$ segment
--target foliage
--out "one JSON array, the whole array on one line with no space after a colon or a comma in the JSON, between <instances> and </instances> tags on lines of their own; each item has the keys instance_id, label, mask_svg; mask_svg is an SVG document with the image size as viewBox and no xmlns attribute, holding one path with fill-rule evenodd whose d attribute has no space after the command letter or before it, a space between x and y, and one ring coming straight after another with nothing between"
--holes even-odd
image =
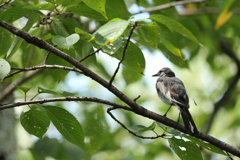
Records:
<instances>
[{"instance_id":1,"label":"foliage","mask_svg":"<svg viewBox=\"0 0 240 160\"><path fill-rule=\"evenodd\" d=\"M165 112L165 107L156 109L160 102L155 94L151 94L155 87L144 80L144 73L151 65L147 58L159 54L165 55L166 59L158 59L159 66L153 66L155 72L160 69L161 63L167 59L180 72L187 68L192 70L181 77L189 89L193 90L193 94L200 104L196 111L191 110L199 130L210 131L203 126L212 127L211 133L224 138L230 143L236 146L239 139L234 131L239 128L236 122L240 118L234 110L239 102L237 97L239 86L236 79L240 78L239 74L234 75L240 68L238 57L235 53L239 51L239 15L238 8L240 3L236 0L225 2L221 0L196 3L188 6L184 5L155 10L151 7L175 2L168 0L137 1L119 0L48 0L44 1L31 0L27 1L13 1L0 8L0 19L13 25L49 43L70 56L108 81L113 80L114 85L127 95L133 99L141 95L137 102L145 107L152 105L156 112ZM132 136L117 124L106 113L107 106L102 106L93 102L78 102L71 105L67 103L55 102L49 105L38 104L38 105L29 104L27 110L21 111L19 120L23 128L29 133L39 138L29 149L30 155L36 159L42 159L47 157L71 159L109 159L118 159L141 159L176 158L177 154L180 159L204 159L218 155L224 159L226 155L222 150L201 140L172 129L160 123L156 123L142 117L138 117L132 113L116 112L117 117L133 132L144 137L158 136L165 132L160 138L152 140L139 139ZM60 97L89 96L104 97L106 100L121 104L120 100L110 95L95 83L88 79L70 63L46 50L42 49L30 44L19 37L15 36L6 29L0 28L0 80L8 82L17 82L24 75L16 72L30 71L33 66L52 65L30 80L26 80L24 85L16 84L18 89L17 96L24 92L21 98L17 97L17 101L39 99ZM70 75L75 71L73 79L77 79L78 87L67 87ZM54 125L60 136L51 138L51 124ZM144 9L149 8L147 16L143 15L138 18L139 13L138 9ZM225 119L225 125L221 122L225 116L226 110L232 114ZM101 60L101 55L108 56L108 60ZM116 66L122 64L116 76ZM222 107L226 108L217 116L216 114ZM169 148L164 143L163 139L168 140ZM211 152L200 151L199 146ZM216 123L207 118L212 115ZM172 155L171 148L176 154ZM9 72L14 75L9 77ZM170 113L171 118L175 113ZM223 94L227 91L227 97ZM213 109L216 113L210 113ZM223 102L218 104L217 101Z\"/></svg>"}]
</instances>

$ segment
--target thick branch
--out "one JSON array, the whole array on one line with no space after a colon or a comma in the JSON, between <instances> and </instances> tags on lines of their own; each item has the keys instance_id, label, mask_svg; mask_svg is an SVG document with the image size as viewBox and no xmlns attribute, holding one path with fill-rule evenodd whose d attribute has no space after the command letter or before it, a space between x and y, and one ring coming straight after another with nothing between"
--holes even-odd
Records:
<instances>
[{"instance_id":1,"label":"thick branch","mask_svg":"<svg viewBox=\"0 0 240 160\"><path fill-rule=\"evenodd\" d=\"M181 1L178 1L174 2L161 5L149 8L148 8L137 13L134 14L139 14L145 12L151 12L158 11L174 7L179 5L183 5L191 3L200 3L208 1L211 1L209 0L185 0Z\"/></svg>"},{"instance_id":2,"label":"thick branch","mask_svg":"<svg viewBox=\"0 0 240 160\"><path fill-rule=\"evenodd\" d=\"M166 125L174 128L182 132L187 133L184 126L180 124L165 117L150 111L137 104L135 101L129 98L112 85L109 85L109 83L87 68L85 67L76 60L65 53L52 46L46 42L28 33L18 29L7 23L0 20L0 26L7 29L8 30L14 34L26 40L27 42L44 49L62 58L67 61L73 65L77 68L81 70L83 74L91 78L95 81L100 84L114 94L120 99L132 108L135 113L144 117L146 117L162 123ZM239 157L240 157L240 150L206 134L199 132L199 134L197 135L192 135L210 143L218 147L223 150ZM20 102L23 103L25 102Z\"/></svg>"}]
</instances>

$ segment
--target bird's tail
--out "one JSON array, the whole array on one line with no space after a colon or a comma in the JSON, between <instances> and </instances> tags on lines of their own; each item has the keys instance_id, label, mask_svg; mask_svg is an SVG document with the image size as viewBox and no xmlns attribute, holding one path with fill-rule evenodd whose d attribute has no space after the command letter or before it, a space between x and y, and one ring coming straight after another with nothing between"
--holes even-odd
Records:
<instances>
[{"instance_id":1,"label":"bird's tail","mask_svg":"<svg viewBox=\"0 0 240 160\"><path fill-rule=\"evenodd\" d=\"M188 108L180 106L178 107L180 110L180 111L185 127L187 131L190 135L193 134L197 134L198 132L198 130L190 113L188 109Z\"/></svg>"}]
</instances>

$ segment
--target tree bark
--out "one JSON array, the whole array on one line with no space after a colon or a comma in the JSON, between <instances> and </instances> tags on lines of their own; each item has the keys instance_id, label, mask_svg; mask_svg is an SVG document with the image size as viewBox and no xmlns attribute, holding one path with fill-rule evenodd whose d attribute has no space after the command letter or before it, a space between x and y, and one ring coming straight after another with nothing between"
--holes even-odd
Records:
<instances>
[{"instance_id":1,"label":"tree bark","mask_svg":"<svg viewBox=\"0 0 240 160\"><path fill-rule=\"evenodd\" d=\"M0 160L16 160L16 145L15 126L15 119L14 110L12 107L11 109L5 110L0 112ZM0 102L3 103L14 103L14 98L12 94L11 94L2 101ZM3 83L0 87L0 93L7 87L7 86L8 85Z\"/></svg>"}]
</instances>

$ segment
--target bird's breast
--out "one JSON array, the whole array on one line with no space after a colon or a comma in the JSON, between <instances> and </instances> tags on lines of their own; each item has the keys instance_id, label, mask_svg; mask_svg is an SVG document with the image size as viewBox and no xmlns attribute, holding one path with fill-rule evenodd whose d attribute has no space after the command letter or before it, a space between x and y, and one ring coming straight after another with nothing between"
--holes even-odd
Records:
<instances>
[{"instance_id":1,"label":"bird's breast","mask_svg":"<svg viewBox=\"0 0 240 160\"><path fill-rule=\"evenodd\" d=\"M170 93L168 89L164 84L163 82L159 81L156 83L156 88L159 98L166 104L171 105L172 103Z\"/></svg>"}]
</instances>

